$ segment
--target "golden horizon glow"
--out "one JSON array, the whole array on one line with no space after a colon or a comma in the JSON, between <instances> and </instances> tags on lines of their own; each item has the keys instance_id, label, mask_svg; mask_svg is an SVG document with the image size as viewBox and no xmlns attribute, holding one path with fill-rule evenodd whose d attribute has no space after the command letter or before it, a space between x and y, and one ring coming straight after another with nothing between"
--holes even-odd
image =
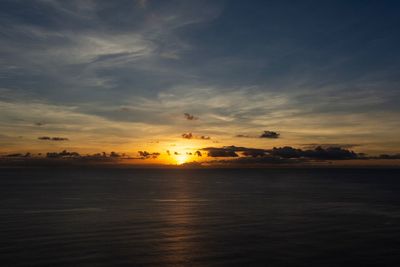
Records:
<instances>
[{"instance_id":1,"label":"golden horizon glow","mask_svg":"<svg viewBox=\"0 0 400 267\"><path fill-rule=\"evenodd\" d=\"M188 156L184 154L180 154L182 155L175 155L174 158L176 162L177 165L181 165L187 162L188 160Z\"/></svg>"},{"instance_id":2,"label":"golden horizon glow","mask_svg":"<svg viewBox=\"0 0 400 267\"><path fill-rule=\"evenodd\" d=\"M169 144L164 144L160 143L153 147L153 150L158 151L165 151L159 158L159 160L163 161L170 164L179 165L190 162L194 160L194 152L202 148L202 144L197 144L193 142L186 140L178 140L180 139L174 141L172 146L169 142ZM195 158L198 159L198 157Z\"/></svg>"}]
</instances>

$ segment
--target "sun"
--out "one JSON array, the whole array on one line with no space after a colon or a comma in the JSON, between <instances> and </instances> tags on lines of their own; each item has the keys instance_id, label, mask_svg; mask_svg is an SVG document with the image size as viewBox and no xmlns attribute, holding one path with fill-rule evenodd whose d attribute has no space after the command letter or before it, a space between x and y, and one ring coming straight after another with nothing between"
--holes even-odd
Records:
<instances>
[{"instance_id":1,"label":"sun","mask_svg":"<svg viewBox=\"0 0 400 267\"><path fill-rule=\"evenodd\" d=\"M181 165L187 162L188 158L188 156L186 155L181 154L183 155L176 155L175 158L177 164L180 165Z\"/></svg>"}]
</instances>

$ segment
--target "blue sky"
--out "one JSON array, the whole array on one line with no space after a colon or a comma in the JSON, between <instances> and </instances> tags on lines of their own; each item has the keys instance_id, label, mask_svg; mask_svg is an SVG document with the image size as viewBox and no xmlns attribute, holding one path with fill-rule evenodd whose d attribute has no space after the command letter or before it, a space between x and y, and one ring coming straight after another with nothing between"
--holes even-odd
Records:
<instances>
[{"instance_id":1,"label":"blue sky","mask_svg":"<svg viewBox=\"0 0 400 267\"><path fill-rule=\"evenodd\" d=\"M400 4L396 1L113 1L13 1L0 2L0 143L2 152L28 150L37 151L66 148L85 151L97 151L99 147L129 152L139 148L164 149L179 142L182 147L202 147L214 144L268 147L288 145L299 147L309 144L321 144L356 145L358 151L372 153L398 152L400 148L400 92L399 88L400 74ZM266 130L280 132L280 138L273 140L254 138L237 138L237 134L255 137ZM69 142L43 142L38 136L60 136L69 138ZM201 136L210 136L211 140L182 140L181 135L188 132ZM194 114L199 120L187 121L183 113Z\"/></svg>"}]
</instances>

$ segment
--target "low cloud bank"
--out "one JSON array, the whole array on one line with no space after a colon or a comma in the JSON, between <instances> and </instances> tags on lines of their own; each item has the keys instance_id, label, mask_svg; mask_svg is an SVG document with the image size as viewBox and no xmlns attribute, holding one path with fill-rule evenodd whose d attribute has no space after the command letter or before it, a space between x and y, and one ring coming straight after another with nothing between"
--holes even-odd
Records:
<instances>
[{"instance_id":1,"label":"low cloud bank","mask_svg":"<svg viewBox=\"0 0 400 267\"><path fill-rule=\"evenodd\" d=\"M330 143L326 144L310 143L308 144L301 144L301 147L304 149L314 149L318 147L326 148L333 147L338 147L348 149L350 149L361 146L361 144L357 144L339 143Z\"/></svg>"},{"instance_id":2,"label":"low cloud bank","mask_svg":"<svg viewBox=\"0 0 400 267\"><path fill-rule=\"evenodd\" d=\"M277 148L273 148L270 152L271 155L276 156L283 158L308 158L312 159L331 160L357 159L359 156L358 154L350 150L338 147L329 147L327 148L317 147L311 150L304 150L286 146L286 147Z\"/></svg>"},{"instance_id":3,"label":"low cloud bank","mask_svg":"<svg viewBox=\"0 0 400 267\"><path fill-rule=\"evenodd\" d=\"M151 159L149 158L155 159L161 154L157 152L138 151L139 157L139 159Z\"/></svg>"},{"instance_id":4,"label":"low cloud bank","mask_svg":"<svg viewBox=\"0 0 400 267\"><path fill-rule=\"evenodd\" d=\"M383 154L375 156L368 156L362 153L357 153L351 150L340 147L323 147L319 146L312 149L302 149L289 146L277 147L270 149L251 148L231 145L233 146L213 147L207 147L191 152L183 152L187 155L201 157L205 155L211 159L201 163L210 166L215 165L234 166L235 164L252 166L253 165L293 164L310 164L318 162L324 162L328 163L332 160L340 161L357 160L400 160L400 153L396 154ZM138 155L134 157L122 153L112 152L108 153L104 152L92 154L87 154L83 155L77 152L64 150L60 152L51 152L35 154L27 153L13 153L0 155L0 165L15 164L19 165L50 164L50 165L67 163L76 164L117 163L127 159L146 160L156 159L160 156L160 152L137 151ZM182 155L182 153L175 151L166 151L169 156Z\"/></svg>"},{"instance_id":5,"label":"low cloud bank","mask_svg":"<svg viewBox=\"0 0 400 267\"><path fill-rule=\"evenodd\" d=\"M239 157L239 153L244 157L256 158L261 157L283 159L297 159L301 158L305 159L326 160L343 160L352 159L365 158L365 154L358 154L353 151L339 147L333 147L323 148L319 146L313 149L304 150L288 146L269 149L263 149L242 147L232 146L225 146L220 148L216 147L207 147L202 149L203 151L207 151L209 157Z\"/></svg>"},{"instance_id":6,"label":"low cloud bank","mask_svg":"<svg viewBox=\"0 0 400 267\"><path fill-rule=\"evenodd\" d=\"M1 156L0 157L1 158L36 158L57 159L91 159L95 160L114 159L133 159L127 155L123 153L121 154L113 151L109 153L104 152L91 154L87 154L83 155L77 152L64 150L60 152L48 152L44 154L40 153L36 155L32 155L30 152L24 154L20 153L8 154Z\"/></svg>"}]
</instances>

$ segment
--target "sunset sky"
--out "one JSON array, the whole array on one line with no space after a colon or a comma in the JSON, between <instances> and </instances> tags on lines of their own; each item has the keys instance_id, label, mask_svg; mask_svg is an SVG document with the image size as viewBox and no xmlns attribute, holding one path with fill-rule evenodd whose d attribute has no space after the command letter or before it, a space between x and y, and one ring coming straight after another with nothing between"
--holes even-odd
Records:
<instances>
[{"instance_id":1,"label":"sunset sky","mask_svg":"<svg viewBox=\"0 0 400 267\"><path fill-rule=\"evenodd\" d=\"M50 152L73 151L84 155L112 151L135 162L180 164L193 161L239 160L263 159L273 147L290 147L302 150L299 157L319 158L310 152L320 145L324 149L331 147L372 156L400 153L400 1L154 1L150 0L126 1L63 1L47 0L29 1L3 0L0 4L0 151L1 156L29 152L35 155Z\"/></svg>"}]
</instances>

